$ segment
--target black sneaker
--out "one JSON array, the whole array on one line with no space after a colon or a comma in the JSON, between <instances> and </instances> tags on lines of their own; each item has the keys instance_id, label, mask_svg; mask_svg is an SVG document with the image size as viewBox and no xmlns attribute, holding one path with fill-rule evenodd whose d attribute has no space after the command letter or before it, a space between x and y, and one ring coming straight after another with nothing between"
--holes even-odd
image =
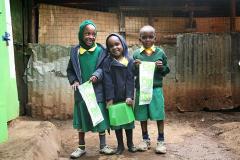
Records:
<instances>
[{"instance_id":1,"label":"black sneaker","mask_svg":"<svg viewBox=\"0 0 240 160\"><path fill-rule=\"evenodd\" d=\"M128 149L129 152L134 153L138 151L136 147L134 146L130 147Z\"/></svg>"},{"instance_id":2,"label":"black sneaker","mask_svg":"<svg viewBox=\"0 0 240 160\"><path fill-rule=\"evenodd\" d=\"M116 155L120 155L124 152L125 148L123 147L118 147L115 153Z\"/></svg>"}]
</instances>

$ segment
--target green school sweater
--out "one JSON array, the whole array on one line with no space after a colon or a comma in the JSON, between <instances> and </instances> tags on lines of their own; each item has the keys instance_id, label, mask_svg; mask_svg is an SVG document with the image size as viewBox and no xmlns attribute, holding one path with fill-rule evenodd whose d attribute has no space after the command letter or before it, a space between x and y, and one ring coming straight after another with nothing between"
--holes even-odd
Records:
<instances>
[{"instance_id":1,"label":"green school sweater","mask_svg":"<svg viewBox=\"0 0 240 160\"><path fill-rule=\"evenodd\" d=\"M147 56L144 52L145 51L140 52L140 48L135 51L133 55L133 60L138 59L142 61L155 62L158 60L162 60L163 64L163 69L161 69L161 70L156 67L155 68L154 74L153 87L162 87L162 81L164 76L170 72L170 69L168 64L167 57L162 49L158 47L156 47L156 49L154 53L153 52L151 56ZM135 67L136 78L135 85L136 88L139 89L139 67Z\"/></svg>"},{"instance_id":2,"label":"green school sweater","mask_svg":"<svg viewBox=\"0 0 240 160\"><path fill-rule=\"evenodd\" d=\"M83 53L85 54L79 55L79 58L81 73L83 83L89 80L92 75L95 71L96 70L96 66L99 55L101 51L101 47L97 46L97 47L94 52L85 51L87 52Z\"/></svg>"}]
</instances>

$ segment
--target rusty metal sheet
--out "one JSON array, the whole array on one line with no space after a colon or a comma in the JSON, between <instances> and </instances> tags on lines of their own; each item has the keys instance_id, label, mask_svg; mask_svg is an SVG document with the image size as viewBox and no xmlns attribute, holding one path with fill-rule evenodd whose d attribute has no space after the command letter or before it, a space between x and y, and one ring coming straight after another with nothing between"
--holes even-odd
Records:
<instances>
[{"instance_id":1,"label":"rusty metal sheet","mask_svg":"<svg viewBox=\"0 0 240 160\"><path fill-rule=\"evenodd\" d=\"M183 111L198 111L207 108L211 110L228 109L239 106L240 102L239 96L240 94L240 67L238 63L240 59L240 34L231 35L227 34L183 34L177 36L177 45L166 45L162 46L166 53L170 65L171 71L164 79L163 85L165 98L166 110L174 110L177 108ZM34 44L29 47L32 57L27 70L28 84L28 109L33 117L39 117L45 119L57 118L58 119L66 119L72 117L73 103L73 94L69 86L66 75L66 69L69 57L69 52L70 48L56 45L44 45ZM135 49L134 46L129 48L130 53Z\"/></svg>"},{"instance_id":2,"label":"rusty metal sheet","mask_svg":"<svg viewBox=\"0 0 240 160\"><path fill-rule=\"evenodd\" d=\"M240 34L238 33L234 33L233 32L231 41L232 43L232 64L231 62L232 66L231 65L232 69L231 74L232 82L232 96L234 104L234 107L239 107L240 105Z\"/></svg>"},{"instance_id":3,"label":"rusty metal sheet","mask_svg":"<svg viewBox=\"0 0 240 160\"><path fill-rule=\"evenodd\" d=\"M28 90L28 109L31 113L31 117L37 117L43 119L49 119L53 118L60 119L66 119L72 116L73 104L73 93L68 82L66 75L66 70L69 58L69 54L70 48L56 45L44 45L34 44L29 46L29 52L31 52L31 58L29 62L27 71L26 72L27 76Z\"/></svg>"},{"instance_id":4,"label":"rusty metal sheet","mask_svg":"<svg viewBox=\"0 0 240 160\"><path fill-rule=\"evenodd\" d=\"M231 86L231 73L230 69L231 59L231 36L228 34L185 34L177 36L177 44L176 67L177 90L176 103L177 107L181 110L186 111L197 111L202 109L207 108L211 110L228 109L233 107L232 95Z\"/></svg>"}]
</instances>

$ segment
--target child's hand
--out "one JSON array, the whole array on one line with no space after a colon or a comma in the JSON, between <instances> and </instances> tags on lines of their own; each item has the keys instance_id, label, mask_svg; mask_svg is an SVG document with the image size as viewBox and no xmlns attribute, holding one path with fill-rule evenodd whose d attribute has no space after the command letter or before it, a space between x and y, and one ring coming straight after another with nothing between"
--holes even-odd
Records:
<instances>
[{"instance_id":1,"label":"child's hand","mask_svg":"<svg viewBox=\"0 0 240 160\"><path fill-rule=\"evenodd\" d=\"M141 65L141 60L137 59L135 59L134 62L135 65L138 66L139 66L140 63Z\"/></svg>"},{"instance_id":2,"label":"child's hand","mask_svg":"<svg viewBox=\"0 0 240 160\"><path fill-rule=\"evenodd\" d=\"M126 98L126 104L130 106L134 105L133 104L133 100L130 98Z\"/></svg>"},{"instance_id":3,"label":"child's hand","mask_svg":"<svg viewBox=\"0 0 240 160\"><path fill-rule=\"evenodd\" d=\"M160 60L156 61L155 63L157 67L157 68L162 69L163 67L163 62Z\"/></svg>"},{"instance_id":4,"label":"child's hand","mask_svg":"<svg viewBox=\"0 0 240 160\"><path fill-rule=\"evenodd\" d=\"M74 91L77 90L78 86L80 85L79 82L75 81L71 86Z\"/></svg>"},{"instance_id":5,"label":"child's hand","mask_svg":"<svg viewBox=\"0 0 240 160\"><path fill-rule=\"evenodd\" d=\"M90 76L89 82L96 83L98 78L96 76L92 76L91 78Z\"/></svg>"},{"instance_id":6,"label":"child's hand","mask_svg":"<svg viewBox=\"0 0 240 160\"><path fill-rule=\"evenodd\" d=\"M108 100L110 101L106 101L106 104L107 110L110 106L111 105L113 104L113 100Z\"/></svg>"}]
</instances>

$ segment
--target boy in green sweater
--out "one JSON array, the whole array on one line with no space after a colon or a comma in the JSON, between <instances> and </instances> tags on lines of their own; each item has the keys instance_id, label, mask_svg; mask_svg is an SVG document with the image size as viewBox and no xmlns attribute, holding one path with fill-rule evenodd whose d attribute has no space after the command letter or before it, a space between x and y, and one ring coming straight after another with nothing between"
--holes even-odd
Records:
<instances>
[{"instance_id":1,"label":"boy in green sweater","mask_svg":"<svg viewBox=\"0 0 240 160\"><path fill-rule=\"evenodd\" d=\"M136 120L140 121L141 125L142 132L142 136L143 140L142 141L137 148L140 151L145 151L150 149L150 139L148 134L147 121L148 119L153 120L157 122L158 132L157 145L155 151L157 153L162 153L162 154L166 153L166 147L164 141L164 118L165 120L164 101L162 83L163 77L170 72L169 66L167 61L167 57L164 52L161 48L155 46L154 44L156 40L156 36L155 29L151 26L147 25L140 29L140 35L139 39L143 46L135 51L133 55L137 75L135 84L136 90L136 99L134 111ZM150 104L143 105L139 105L140 86L139 83L139 65L141 65L141 61L154 62L156 65L154 73L153 82L153 92L152 99Z\"/></svg>"}]
</instances>

